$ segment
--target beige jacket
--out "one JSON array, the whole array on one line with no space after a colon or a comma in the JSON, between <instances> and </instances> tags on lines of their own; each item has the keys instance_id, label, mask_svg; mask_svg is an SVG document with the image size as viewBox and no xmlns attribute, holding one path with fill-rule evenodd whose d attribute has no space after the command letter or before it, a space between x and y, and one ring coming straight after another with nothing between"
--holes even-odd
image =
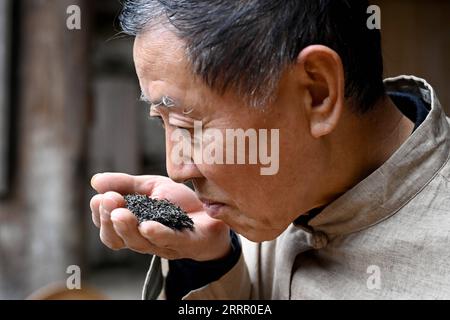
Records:
<instances>
[{"instance_id":1,"label":"beige jacket","mask_svg":"<svg viewBox=\"0 0 450 320\"><path fill-rule=\"evenodd\" d=\"M387 89L412 93L422 98L432 109L421 125L384 165L328 206L305 226L292 225L276 240L260 243L253 243L241 237L243 253L238 263L219 280L186 295L185 299L416 299L450 299L450 119L446 117L432 87L425 81L415 77L404 76L385 80ZM149 298L149 291L155 282L150 280L152 274L150 270L144 289L143 298Z\"/></svg>"}]
</instances>

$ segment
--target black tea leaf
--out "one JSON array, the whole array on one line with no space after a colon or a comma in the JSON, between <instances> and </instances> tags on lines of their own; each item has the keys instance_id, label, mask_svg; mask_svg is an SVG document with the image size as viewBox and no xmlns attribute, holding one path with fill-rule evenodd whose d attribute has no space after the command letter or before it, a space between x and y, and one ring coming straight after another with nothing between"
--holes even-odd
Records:
<instances>
[{"instance_id":1,"label":"black tea leaf","mask_svg":"<svg viewBox=\"0 0 450 320\"><path fill-rule=\"evenodd\" d=\"M139 223L146 221L155 221L176 230L181 230L186 228L192 230L194 229L194 224L191 218L178 206L165 199L159 200L150 198L147 195L132 194L124 196L127 208L137 217Z\"/></svg>"}]
</instances>

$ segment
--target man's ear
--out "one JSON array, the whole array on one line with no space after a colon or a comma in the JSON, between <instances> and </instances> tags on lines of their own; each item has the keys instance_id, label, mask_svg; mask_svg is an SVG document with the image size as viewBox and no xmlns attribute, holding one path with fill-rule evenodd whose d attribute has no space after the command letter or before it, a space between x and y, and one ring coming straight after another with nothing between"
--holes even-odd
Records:
<instances>
[{"instance_id":1,"label":"man's ear","mask_svg":"<svg viewBox=\"0 0 450 320\"><path fill-rule=\"evenodd\" d=\"M339 55L334 51L326 46L318 45L311 45L301 51L298 57L296 67L299 72L304 100L303 102L310 125L310 132L313 137L318 138L329 134L335 129L341 116L343 110L345 98L345 81L343 65Z\"/></svg>"}]
</instances>

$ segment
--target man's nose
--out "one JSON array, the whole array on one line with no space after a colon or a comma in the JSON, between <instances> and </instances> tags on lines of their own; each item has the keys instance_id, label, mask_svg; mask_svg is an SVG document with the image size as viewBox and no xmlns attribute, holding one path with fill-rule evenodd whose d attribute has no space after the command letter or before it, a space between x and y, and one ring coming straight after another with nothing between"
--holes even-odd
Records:
<instances>
[{"instance_id":1,"label":"man's nose","mask_svg":"<svg viewBox=\"0 0 450 320\"><path fill-rule=\"evenodd\" d=\"M181 141L171 141L170 136L166 131L166 167L168 175L172 180L176 182L181 183L185 182L189 180L202 177L202 175L197 166L198 165L194 163L192 155L193 149L191 149L191 153L187 153L179 152L182 148L180 147Z\"/></svg>"},{"instance_id":2,"label":"man's nose","mask_svg":"<svg viewBox=\"0 0 450 320\"><path fill-rule=\"evenodd\" d=\"M168 176L174 181L179 183L183 183L192 179L203 177L195 164L174 164L171 160L170 162L170 157L166 157L166 164Z\"/></svg>"}]
</instances>

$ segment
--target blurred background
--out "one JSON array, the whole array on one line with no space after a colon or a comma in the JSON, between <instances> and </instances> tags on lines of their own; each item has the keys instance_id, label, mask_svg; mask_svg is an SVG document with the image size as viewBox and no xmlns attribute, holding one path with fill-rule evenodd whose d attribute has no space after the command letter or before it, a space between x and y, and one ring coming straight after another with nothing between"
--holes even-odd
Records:
<instances>
[{"instance_id":1,"label":"blurred background","mask_svg":"<svg viewBox=\"0 0 450 320\"><path fill-rule=\"evenodd\" d=\"M164 134L158 123L149 120L146 107L138 102L140 92L132 61L132 38L120 35L117 18L121 6L119 0L0 0L0 299L24 299L48 286L64 285L70 274L66 273L68 266L77 265L81 270L82 286L95 289L96 297L115 299L139 299L150 257L127 251L114 252L104 247L99 240L98 231L91 222L89 199L94 194L89 183L92 175L99 172L117 171L132 174L165 174ZM381 25L383 37L386 76L413 74L425 78L434 86L447 113L450 114L450 89L448 84L450 71L450 0L379 0L372 3L381 6ZM81 7L81 30L68 30L66 23L70 15L66 10L71 4Z\"/></svg>"}]
</instances>

